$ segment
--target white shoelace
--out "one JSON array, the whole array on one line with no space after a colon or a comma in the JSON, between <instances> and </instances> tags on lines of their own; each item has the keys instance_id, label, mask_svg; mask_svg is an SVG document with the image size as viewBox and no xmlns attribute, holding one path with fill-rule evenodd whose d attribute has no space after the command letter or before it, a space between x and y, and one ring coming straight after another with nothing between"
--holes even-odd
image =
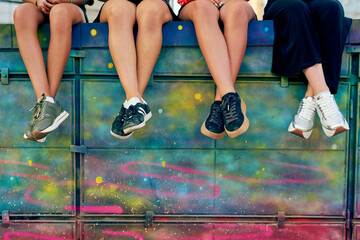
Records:
<instances>
[{"instance_id":1,"label":"white shoelace","mask_svg":"<svg viewBox=\"0 0 360 240\"><path fill-rule=\"evenodd\" d=\"M317 103L319 108L322 113L325 120L330 120L330 119L335 117L338 111L339 111L333 95L326 95L328 96L324 96L317 100ZM336 117L334 120L336 121Z\"/></svg>"},{"instance_id":2,"label":"white shoelace","mask_svg":"<svg viewBox=\"0 0 360 240\"><path fill-rule=\"evenodd\" d=\"M308 98L304 98L301 103L300 109L298 114L299 114L300 117L309 121L312 121L314 118L316 105L313 99L309 97Z\"/></svg>"}]
</instances>

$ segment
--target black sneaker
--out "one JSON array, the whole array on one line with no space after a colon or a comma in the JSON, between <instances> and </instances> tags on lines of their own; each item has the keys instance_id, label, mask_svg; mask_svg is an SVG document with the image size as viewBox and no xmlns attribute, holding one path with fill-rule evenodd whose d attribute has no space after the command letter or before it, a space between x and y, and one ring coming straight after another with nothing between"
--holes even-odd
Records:
<instances>
[{"instance_id":1,"label":"black sneaker","mask_svg":"<svg viewBox=\"0 0 360 240\"><path fill-rule=\"evenodd\" d=\"M231 138L235 138L244 133L248 129L249 125L249 121L246 116L246 106L245 102L241 99L237 93L228 93L222 97L222 110L223 112L225 129L227 133Z\"/></svg>"},{"instance_id":2,"label":"black sneaker","mask_svg":"<svg viewBox=\"0 0 360 240\"><path fill-rule=\"evenodd\" d=\"M125 121L123 127L123 131L126 135L127 134L145 126L146 122L151 118L152 114L147 104L143 103L138 103L135 105L131 105L126 111L126 116Z\"/></svg>"},{"instance_id":3,"label":"black sneaker","mask_svg":"<svg viewBox=\"0 0 360 240\"><path fill-rule=\"evenodd\" d=\"M221 101L213 101L215 102L211 105L210 112L207 118L202 125L201 129L201 133L213 139L217 140L223 138L225 134L224 124L223 113L221 109Z\"/></svg>"},{"instance_id":4,"label":"black sneaker","mask_svg":"<svg viewBox=\"0 0 360 240\"><path fill-rule=\"evenodd\" d=\"M123 104L118 114L112 124L112 127L110 131L111 135L119 139L124 139L128 138L132 136L133 132L126 134L123 131L123 126L125 121L126 113L126 109Z\"/></svg>"}]
</instances>

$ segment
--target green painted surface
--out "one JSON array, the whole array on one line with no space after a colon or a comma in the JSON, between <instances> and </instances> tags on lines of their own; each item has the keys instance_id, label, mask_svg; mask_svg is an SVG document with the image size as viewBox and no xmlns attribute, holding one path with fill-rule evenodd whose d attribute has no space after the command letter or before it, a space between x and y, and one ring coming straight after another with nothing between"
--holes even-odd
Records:
<instances>
[{"instance_id":1,"label":"green painted surface","mask_svg":"<svg viewBox=\"0 0 360 240\"><path fill-rule=\"evenodd\" d=\"M31 119L33 112L28 112L37 102L31 83L28 79L10 79L9 85L0 85L0 94L2 97L0 104L1 113L0 117L1 131L0 146L8 148L31 147L68 147L71 143L74 132L73 127L73 103L73 81L69 80L63 80L60 85L57 99L70 115L59 128L58 130L51 134L45 144L41 144L31 141L26 140L23 138L24 132Z\"/></svg>"}]
</instances>

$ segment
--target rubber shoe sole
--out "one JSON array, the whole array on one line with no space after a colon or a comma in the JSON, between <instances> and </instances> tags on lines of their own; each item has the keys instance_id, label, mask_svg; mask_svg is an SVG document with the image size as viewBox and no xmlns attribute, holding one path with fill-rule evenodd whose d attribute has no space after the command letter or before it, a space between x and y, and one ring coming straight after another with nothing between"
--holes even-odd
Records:
<instances>
[{"instance_id":1,"label":"rubber shoe sole","mask_svg":"<svg viewBox=\"0 0 360 240\"><path fill-rule=\"evenodd\" d=\"M145 126L147 121L152 117L152 113L150 111L149 113L145 115L144 120L143 122L138 125L128 128L123 130L124 133L127 134L139 129Z\"/></svg>"},{"instance_id":2,"label":"rubber shoe sole","mask_svg":"<svg viewBox=\"0 0 360 240\"><path fill-rule=\"evenodd\" d=\"M241 100L241 109L244 116L244 121L241 127L238 129L234 131L228 131L225 126L225 130L226 132L230 138L235 138L241 135L247 131L249 127L250 124L248 118L246 116L246 105L244 101L240 98Z\"/></svg>"},{"instance_id":3,"label":"rubber shoe sole","mask_svg":"<svg viewBox=\"0 0 360 240\"><path fill-rule=\"evenodd\" d=\"M349 126L346 120L345 121L345 122L344 126L340 126L338 127L334 130L327 129L322 126L324 132L327 137L332 137L341 133L349 130Z\"/></svg>"},{"instance_id":4,"label":"rubber shoe sole","mask_svg":"<svg viewBox=\"0 0 360 240\"><path fill-rule=\"evenodd\" d=\"M25 133L23 137L25 138L23 139L25 139L33 141L40 143L44 143L46 141L46 137L44 137L40 139L36 139L32 136L27 136Z\"/></svg>"},{"instance_id":5,"label":"rubber shoe sole","mask_svg":"<svg viewBox=\"0 0 360 240\"><path fill-rule=\"evenodd\" d=\"M125 136L120 135L116 134L110 130L111 135L115 137L115 138L122 139L126 139L132 136L133 132L132 132L129 134Z\"/></svg>"},{"instance_id":6,"label":"rubber shoe sole","mask_svg":"<svg viewBox=\"0 0 360 240\"><path fill-rule=\"evenodd\" d=\"M59 127L59 126L69 115L70 114L65 111L63 111L54 121L52 125L45 129L41 131L35 131L34 130L33 135L35 139L40 139L47 135L49 133L53 131Z\"/></svg>"},{"instance_id":7,"label":"rubber shoe sole","mask_svg":"<svg viewBox=\"0 0 360 240\"><path fill-rule=\"evenodd\" d=\"M206 120L205 120L202 125L201 129L201 133L206 136L216 140L222 139L225 135L225 131L221 133L215 133L208 130L205 126L205 124Z\"/></svg>"},{"instance_id":8,"label":"rubber shoe sole","mask_svg":"<svg viewBox=\"0 0 360 240\"><path fill-rule=\"evenodd\" d=\"M310 131L302 131L301 129L295 128L294 129L293 122L291 122L288 129L288 132L292 133L296 135L305 139L309 139L310 136L312 132L312 128Z\"/></svg>"}]
</instances>

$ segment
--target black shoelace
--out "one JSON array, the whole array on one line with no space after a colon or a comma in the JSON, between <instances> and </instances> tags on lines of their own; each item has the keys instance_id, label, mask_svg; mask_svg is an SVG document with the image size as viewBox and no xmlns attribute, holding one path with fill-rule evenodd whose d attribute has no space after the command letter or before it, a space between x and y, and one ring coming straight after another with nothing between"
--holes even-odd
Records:
<instances>
[{"instance_id":1,"label":"black shoelace","mask_svg":"<svg viewBox=\"0 0 360 240\"><path fill-rule=\"evenodd\" d=\"M215 106L214 108L213 106L213 111L210 111L209 121L210 123L214 123L216 125L221 125L223 124L223 120L221 112L221 110L220 106Z\"/></svg>"},{"instance_id":2,"label":"black shoelace","mask_svg":"<svg viewBox=\"0 0 360 240\"><path fill-rule=\"evenodd\" d=\"M234 121L238 120L238 115L236 109L236 100L234 97L230 96L223 102L223 106L225 110L224 114L227 124L229 124Z\"/></svg>"}]
</instances>

